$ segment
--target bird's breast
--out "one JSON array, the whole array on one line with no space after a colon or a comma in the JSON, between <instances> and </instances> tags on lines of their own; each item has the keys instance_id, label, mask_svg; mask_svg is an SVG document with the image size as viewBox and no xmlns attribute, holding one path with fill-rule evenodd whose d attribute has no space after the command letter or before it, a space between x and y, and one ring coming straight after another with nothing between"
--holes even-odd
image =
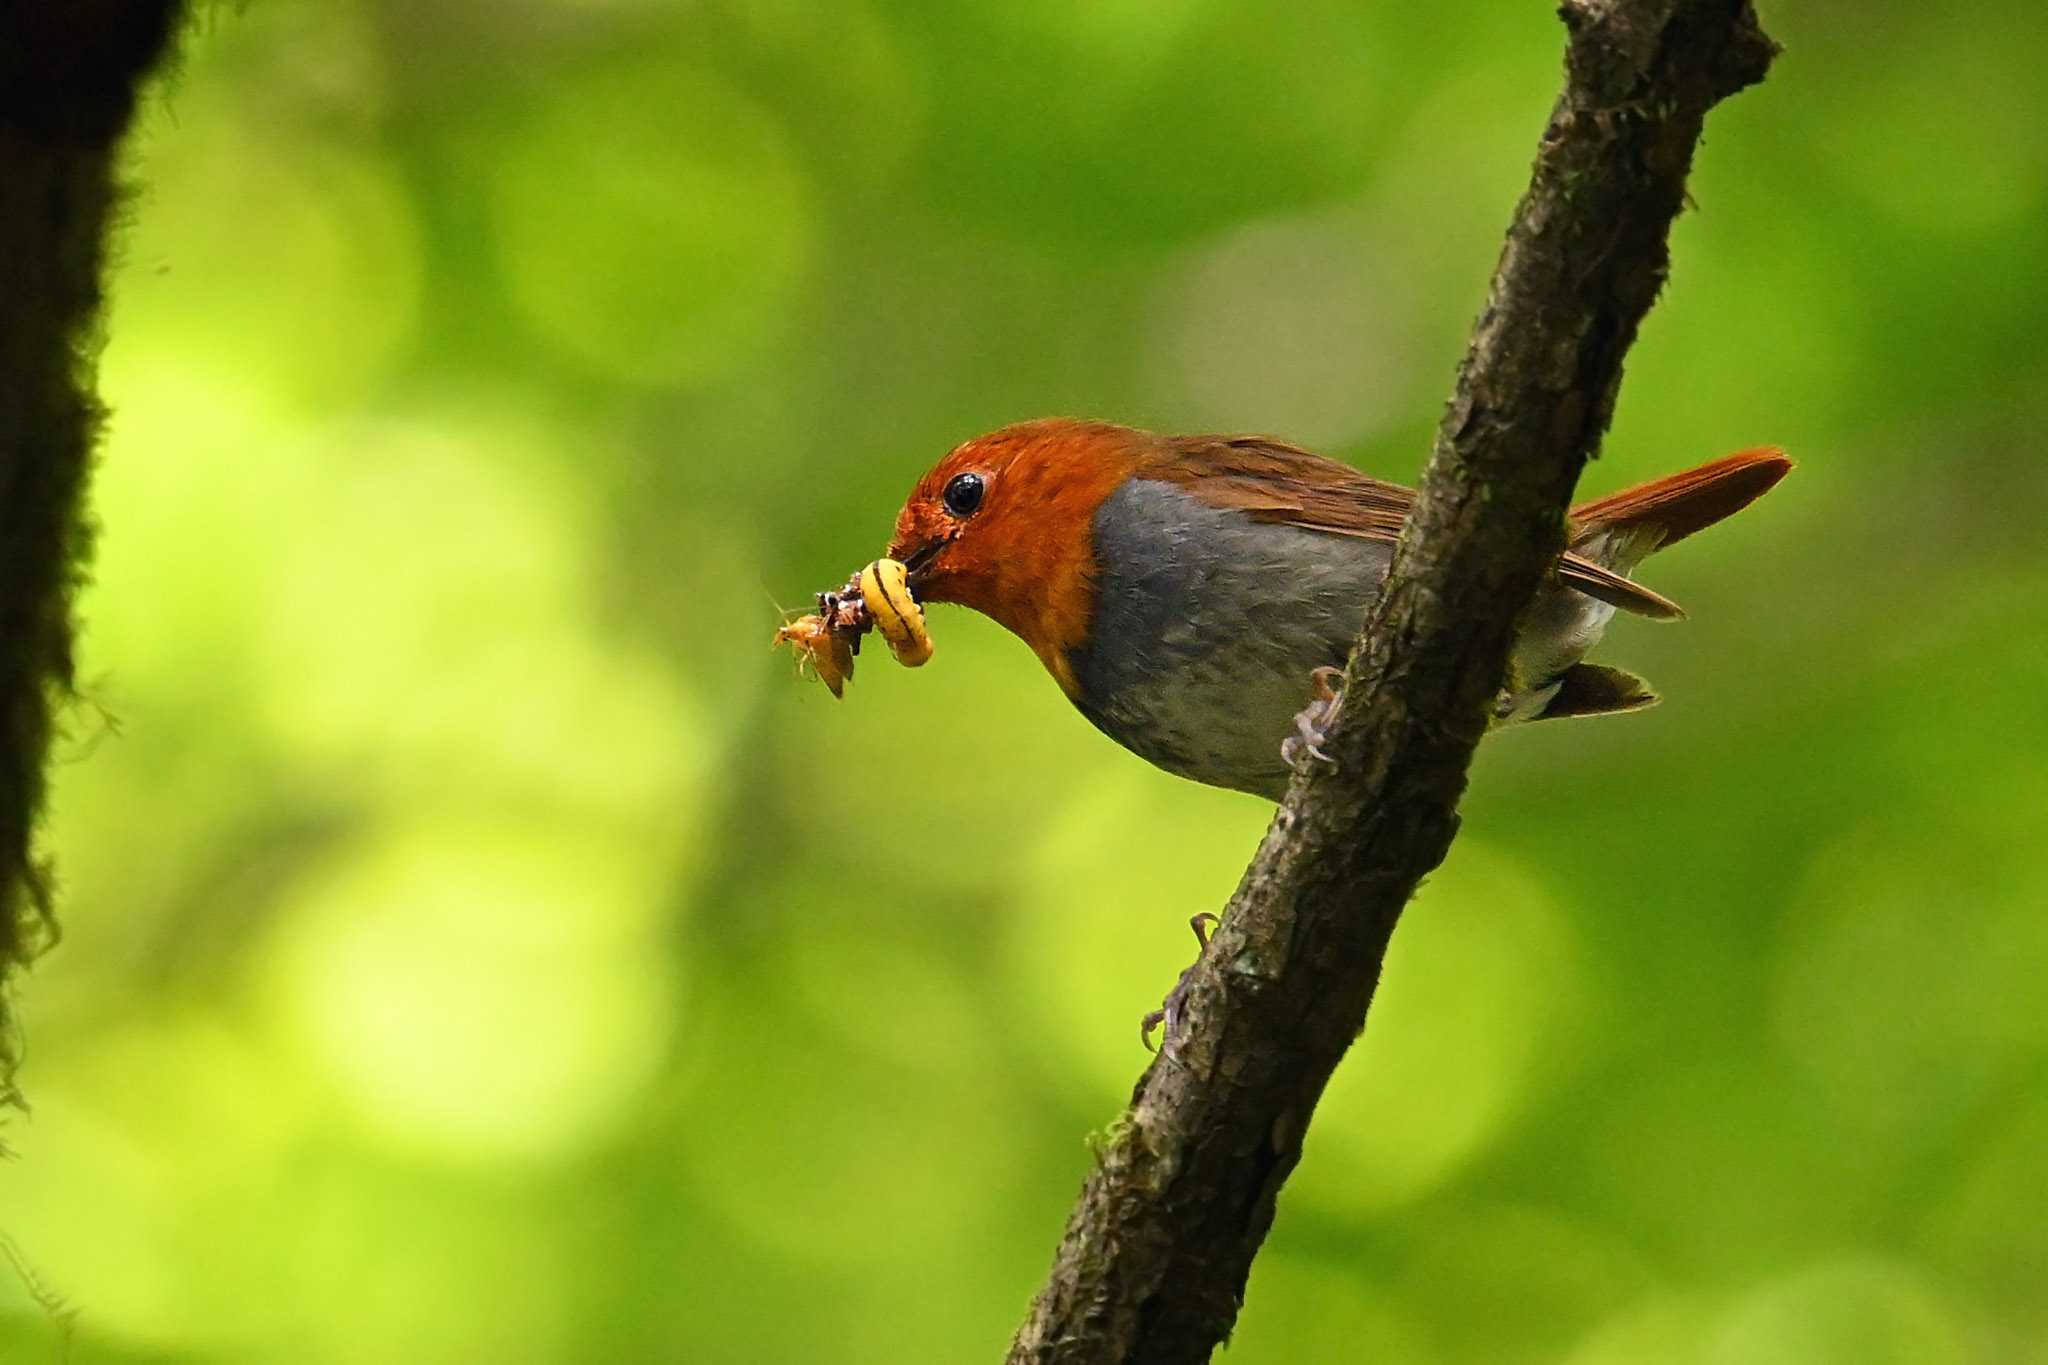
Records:
<instances>
[{"instance_id":1,"label":"bird's breast","mask_svg":"<svg viewBox=\"0 0 2048 1365\"><path fill-rule=\"evenodd\" d=\"M1342 662L1385 573L1390 551L1384 543L1253 521L1244 511L1209 506L1179 485L1134 478L1104 501L1091 523L1096 575L1090 626L1083 643L1068 654L1077 706L1105 733L1156 765L1199 781L1276 798L1288 780L1278 746L1309 695L1312 669Z\"/></svg>"}]
</instances>

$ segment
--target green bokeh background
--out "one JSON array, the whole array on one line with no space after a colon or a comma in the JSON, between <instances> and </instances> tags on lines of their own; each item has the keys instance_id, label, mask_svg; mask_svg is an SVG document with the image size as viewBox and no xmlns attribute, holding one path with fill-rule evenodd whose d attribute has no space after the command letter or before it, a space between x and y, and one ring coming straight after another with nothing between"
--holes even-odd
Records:
<instances>
[{"instance_id":1,"label":"green bokeh background","mask_svg":"<svg viewBox=\"0 0 2048 1365\"><path fill-rule=\"evenodd\" d=\"M966 613L935 613L936 663L912 674L873 657L841 705L766 648L776 614L874 554L915 474L959 438L1046 412L1283 434L1411 480L1557 83L1560 30L1546 3L924 2L273 0L201 12L180 71L149 103L103 370L115 417L94 499L104 534L50 824L69 936L23 986L33 1118L9 1124L0 1193L0 1360L58 1360L64 1334L36 1299L70 1304L72 1362L958 1362L995 1359L1042 1273L1099 1131L1143 1064L1134 1024L1188 958L1187 917L1228 895L1268 809L1157 774L1094 734L1015 640ZM2048 658L2042 230L2048 204L2048 16L2007 2L1957 16L1900 0L1783 0L1764 16L1789 51L1770 81L1713 116L1670 288L1637 347L1594 493L1769 440L1802 462L1772 499L1651 568L1691 621L1619 624L1601 655L1654 678L1670 700L1643 717L1539 727L1488 742L1456 849L1401 925L1371 1029L1320 1114L1226 1358L1234 1362L1841 1365L2048 1362ZM920 856L870 848L857 820L886 804Z\"/></svg>"}]
</instances>

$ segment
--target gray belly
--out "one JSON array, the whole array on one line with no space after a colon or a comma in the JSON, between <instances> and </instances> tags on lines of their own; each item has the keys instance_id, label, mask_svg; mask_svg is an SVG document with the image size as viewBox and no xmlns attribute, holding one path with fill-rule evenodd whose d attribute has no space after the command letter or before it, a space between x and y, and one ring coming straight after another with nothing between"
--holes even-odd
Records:
<instances>
[{"instance_id":1,"label":"gray belly","mask_svg":"<svg viewBox=\"0 0 2048 1365\"><path fill-rule=\"evenodd\" d=\"M1071 655L1083 713L1110 737L1159 767L1190 779L1279 800L1290 776L1279 749L1311 693L1313 668L1341 664L1384 578L1392 546L1373 540L1254 522L1244 513L1208 507L1175 485L1132 480L1105 502L1094 519L1098 595L1088 644ZM1517 691L1502 698L1501 721L1512 722L1539 713L1559 672L1578 660L1605 624L1610 608L1560 588L1538 602L1516 654Z\"/></svg>"},{"instance_id":2,"label":"gray belly","mask_svg":"<svg viewBox=\"0 0 2048 1365\"><path fill-rule=\"evenodd\" d=\"M1162 768L1198 781L1279 799L1288 780L1279 746L1310 695L1310 671L1324 664L1341 664L1386 571L1390 548L1378 542L1253 522L1241 512L1210 508L1174 485L1133 480L1101 506L1094 521L1096 560L1100 568L1090 643L1072 657L1084 715L1111 737Z\"/></svg>"}]
</instances>

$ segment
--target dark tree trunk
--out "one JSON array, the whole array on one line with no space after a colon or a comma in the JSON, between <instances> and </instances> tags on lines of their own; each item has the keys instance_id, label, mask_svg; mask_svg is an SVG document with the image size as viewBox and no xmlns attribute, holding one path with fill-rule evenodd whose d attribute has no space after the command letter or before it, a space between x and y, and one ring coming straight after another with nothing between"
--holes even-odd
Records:
<instances>
[{"instance_id":1,"label":"dark tree trunk","mask_svg":"<svg viewBox=\"0 0 2048 1365\"><path fill-rule=\"evenodd\" d=\"M73 683L71 597L84 576L89 537L81 508L93 447L104 417L93 383L108 236L118 214L116 151L137 107L138 89L167 48L181 10L180 0L0 0L0 1100L19 1101L13 1082L17 1039L8 990L13 972L55 936L49 873L34 847L56 708L68 701Z\"/></svg>"}]
</instances>

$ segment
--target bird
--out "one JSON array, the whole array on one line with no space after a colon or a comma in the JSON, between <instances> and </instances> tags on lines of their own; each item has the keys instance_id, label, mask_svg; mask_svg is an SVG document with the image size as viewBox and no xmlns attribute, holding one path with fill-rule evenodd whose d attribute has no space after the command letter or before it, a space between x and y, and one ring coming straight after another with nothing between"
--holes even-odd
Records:
<instances>
[{"instance_id":1,"label":"bird","mask_svg":"<svg viewBox=\"0 0 2048 1365\"><path fill-rule=\"evenodd\" d=\"M897 516L888 556L902 562L918 603L953 603L984 614L1022 639L1085 718L1111 739L1159 768L1198 782L1279 801L1304 753L1314 753L1334 695L1330 686L1381 588L1414 492L1274 437L1244 435L1163 435L1104 421L1052 417L1010 425L957 445L920 478ZM1488 727L1636 711L1660 697L1636 674L1584 660L1617 612L1673 621L1683 610L1630 576L1643 559L1737 512L1772 488L1792 467L1778 447L1758 447L1573 507L1565 551L1521 621Z\"/></svg>"}]
</instances>

